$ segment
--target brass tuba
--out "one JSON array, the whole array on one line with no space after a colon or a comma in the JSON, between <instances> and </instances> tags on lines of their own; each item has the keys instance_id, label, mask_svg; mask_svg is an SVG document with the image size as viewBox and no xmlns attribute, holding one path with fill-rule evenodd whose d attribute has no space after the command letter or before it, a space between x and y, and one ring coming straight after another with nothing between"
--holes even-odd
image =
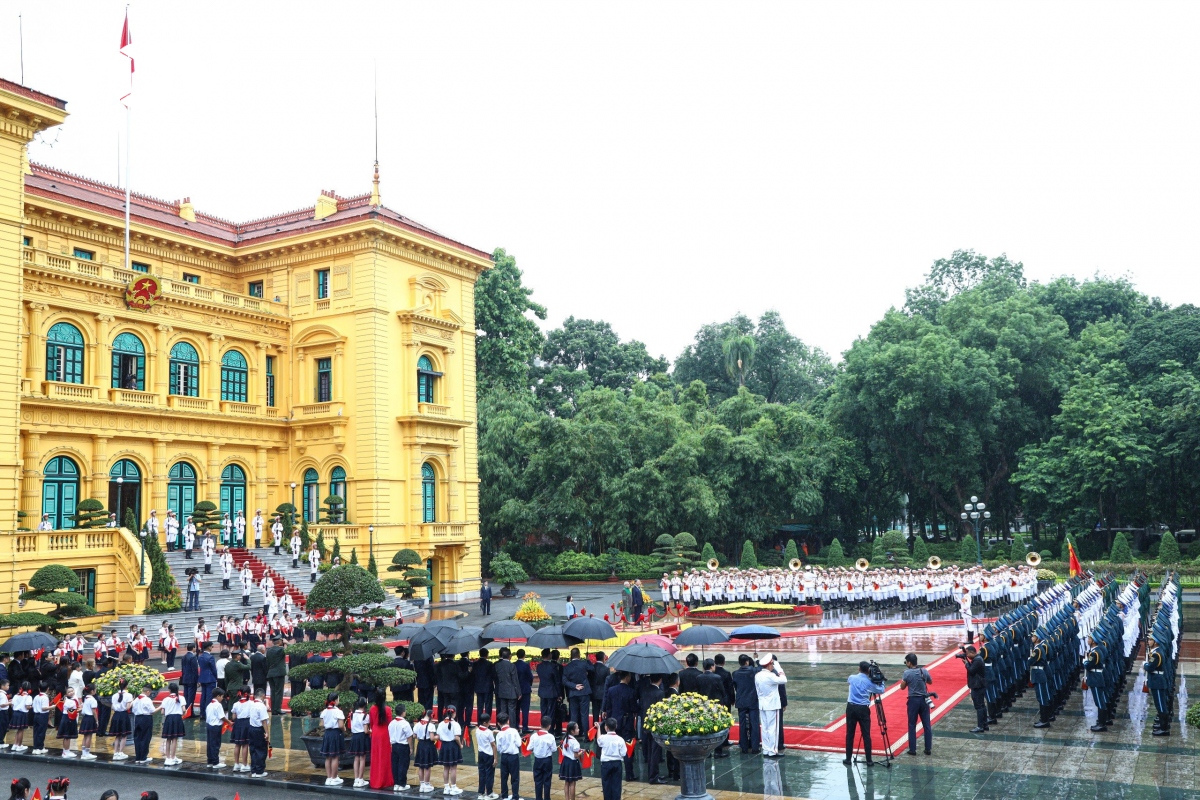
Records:
<instances>
[{"instance_id":1,"label":"brass tuba","mask_svg":"<svg viewBox=\"0 0 1200 800\"><path fill-rule=\"evenodd\" d=\"M865 558L861 558L856 561L855 567L858 571L862 572L866 572L870 566L870 562Z\"/></svg>"},{"instance_id":2,"label":"brass tuba","mask_svg":"<svg viewBox=\"0 0 1200 800\"><path fill-rule=\"evenodd\" d=\"M942 563L940 558L935 555L929 558L927 562L927 567L932 570L936 570L940 569Z\"/></svg>"},{"instance_id":3,"label":"brass tuba","mask_svg":"<svg viewBox=\"0 0 1200 800\"><path fill-rule=\"evenodd\" d=\"M798 558L793 558L789 563L789 568L793 571L799 571L802 567L802 561Z\"/></svg>"},{"instance_id":4,"label":"brass tuba","mask_svg":"<svg viewBox=\"0 0 1200 800\"><path fill-rule=\"evenodd\" d=\"M719 569L719 561L715 558L711 558L706 565L709 571L715 571Z\"/></svg>"},{"instance_id":5,"label":"brass tuba","mask_svg":"<svg viewBox=\"0 0 1200 800\"><path fill-rule=\"evenodd\" d=\"M1032 567L1038 567L1043 559L1038 551L1030 551L1026 556L1026 564Z\"/></svg>"}]
</instances>

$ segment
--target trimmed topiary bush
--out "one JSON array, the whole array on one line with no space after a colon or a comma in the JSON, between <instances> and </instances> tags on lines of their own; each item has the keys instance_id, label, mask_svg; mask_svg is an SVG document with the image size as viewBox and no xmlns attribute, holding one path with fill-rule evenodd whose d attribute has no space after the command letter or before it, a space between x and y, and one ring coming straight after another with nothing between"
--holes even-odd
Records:
<instances>
[{"instance_id":1,"label":"trimmed topiary bush","mask_svg":"<svg viewBox=\"0 0 1200 800\"><path fill-rule=\"evenodd\" d=\"M1014 564L1019 564L1024 563L1027 552L1023 536L1020 533L1014 534L1011 550L1010 559Z\"/></svg>"},{"instance_id":2,"label":"trimmed topiary bush","mask_svg":"<svg viewBox=\"0 0 1200 800\"><path fill-rule=\"evenodd\" d=\"M19 599L26 602L33 601L52 604L56 607L52 611L45 612L45 616L54 621L50 624L43 624L38 627L56 635L62 630L75 627L74 623L61 622L66 619L94 615L97 611L87 603L85 597L79 593L80 583L78 575L71 569L60 564L52 564L39 568L28 581L29 588L20 594Z\"/></svg>"},{"instance_id":3,"label":"trimmed topiary bush","mask_svg":"<svg viewBox=\"0 0 1200 800\"><path fill-rule=\"evenodd\" d=\"M758 569L759 565L754 544L749 540L745 540L743 547L739 566L741 570Z\"/></svg>"},{"instance_id":4,"label":"trimmed topiary bush","mask_svg":"<svg viewBox=\"0 0 1200 800\"><path fill-rule=\"evenodd\" d=\"M102 527L107 524L108 513L102 503L98 500L89 498L78 503L76 507L76 514L70 516L71 520L75 522L75 527L84 529Z\"/></svg>"},{"instance_id":5,"label":"trimmed topiary bush","mask_svg":"<svg viewBox=\"0 0 1200 800\"><path fill-rule=\"evenodd\" d=\"M842 545L839 539L835 538L826 550L825 557L825 562L827 567L842 567L846 566L846 560Z\"/></svg>"},{"instance_id":6,"label":"trimmed topiary bush","mask_svg":"<svg viewBox=\"0 0 1200 800\"><path fill-rule=\"evenodd\" d=\"M1123 564L1132 563L1133 559L1132 551L1128 541L1123 532L1117 532L1115 535L1109 557L1110 562Z\"/></svg>"},{"instance_id":7,"label":"trimmed topiary bush","mask_svg":"<svg viewBox=\"0 0 1200 800\"><path fill-rule=\"evenodd\" d=\"M1179 563L1181 559L1179 548L1176 539L1169 530L1163 533L1158 553L1158 563L1166 565L1170 565Z\"/></svg>"},{"instance_id":8,"label":"trimmed topiary bush","mask_svg":"<svg viewBox=\"0 0 1200 800\"><path fill-rule=\"evenodd\" d=\"M917 534L913 543L912 556L913 564L918 568L924 568L927 563L930 556L924 535Z\"/></svg>"}]
</instances>

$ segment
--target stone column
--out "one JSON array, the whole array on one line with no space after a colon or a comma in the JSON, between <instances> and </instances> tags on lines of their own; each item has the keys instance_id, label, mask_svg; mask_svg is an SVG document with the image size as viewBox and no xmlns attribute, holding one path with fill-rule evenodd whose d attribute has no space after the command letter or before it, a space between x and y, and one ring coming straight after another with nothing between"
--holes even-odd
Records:
<instances>
[{"instance_id":1,"label":"stone column","mask_svg":"<svg viewBox=\"0 0 1200 800\"><path fill-rule=\"evenodd\" d=\"M219 506L221 477L220 454L220 444L210 441L207 446L208 463L207 472L207 483L205 489L205 498Z\"/></svg>"},{"instance_id":2,"label":"stone column","mask_svg":"<svg viewBox=\"0 0 1200 800\"><path fill-rule=\"evenodd\" d=\"M105 390L111 387L111 344L109 340L111 324L116 320L112 314L102 313L95 314L96 324L95 336L96 344L92 357L94 380L95 385L101 390L101 397L107 398ZM108 352L108 358L104 357Z\"/></svg>"},{"instance_id":3,"label":"stone column","mask_svg":"<svg viewBox=\"0 0 1200 800\"><path fill-rule=\"evenodd\" d=\"M208 336L210 341L208 362L204 369L207 376L207 395L213 405L214 411L219 409L220 395L220 378L221 344L225 338L223 334L213 333Z\"/></svg>"},{"instance_id":4,"label":"stone column","mask_svg":"<svg viewBox=\"0 0 1200 800\"><path fill-rule=\"evenodd\" d=\"M92 488L91 497L102 502L106 505L108 497L107 487L108 481L106 466L108 458L107 451L108 438L100 435L93 435L92 472L91 476Z\"/></svg>"},{"instance_id":5,"label":"stone column","mask_svg":"<svg viewBox=\"0 0 1200 800\"><path fill-rule=\"evenodd\" d=\"M260 341L256 343L257 353L256 361L249 371L247 402L258 405L263 410L266 406L266 383L265 379L266 371L266 358L269 354L268 352L269 344Z\"/></svg>"},{"instance_id":6,"label":"stone column","mask_svg":"<svg viewBox=\"0 0 1200 800\"><path fill-rule=\"evenodd\" d=\"M29 310L29 350L27 362L26 377L32 384L31 391L40 394L40 384L44 377L45 364L44 359L46 339L41 329L43 316L48 309L46 304L38 302L28 302L27 306Z\"/></svg>"},{"instance_id":7,"label":"stone column","mask_svg":"<svg viewBox=\"0 0 1200 800\"><path fill-rule=\"evenodd\" d=\"M335 345L333 363L333 379L332 396L335 401L345 401L343 368L344 360L344 346L341 342Z\"/></svg>"},{"instance_id":8,"label":"stone column","mask_svg":"<svg viewBox=\"0 0 1200 800\"><path fill-rule=\"evenodd\" d=\"M266 447L258 446L256 450L255 473L255 508L268 508L268 478L267 474L268 464L268 451Z\"/></svg>"},{"instance_id":9,"label":"stone column","mask_svg":"<svg viewBox=\"0 0 1200 800\"><path fill-rule=\"evenodd\" d=\"M308 373L306 355L303 348L296 348L296 377L297 379L295 393L293 396L293 405L305 405L312 402L314 398L311 390L308 386Z\"/></svg>"},{"instance_id":10,"label":"stone column","mask_svg":"<svg viewBox=\"0 0 1200 800\"><path fill-rule=\"evenodd\" d=\"M166 516L168 479L167 446L170 440L161 438L154 440L152 499L151 509L157 509L161 525ZM149 516L149 510L144 510L142 521Z\"/></svg>"},{"instance_id":11,"label":"stone column","mask_svg":"<svg viewBox=\"0 0 1200 800\"><path fill-rule=\"evenodd\" d=\"M42 474L40 470L40 434L33 432L24 432L22 436L24 443L22 482L22 496L21 509L27 513L23 526L32 530L37 528L41 513L41 482Z\"/></svg>"},{"instance_id":12,"label":"stone column","mask_svg":"<svg viewBox=\"0 0 1200 800\"><path fill-rule=\"evenodd\" d=\"M170 379L169 368L169 341L174 328L168 324L158 324L156 328L155 347L155 354L152 364L152 379L153 391L159 395L159 402L165 405L169 394L169 383Z\"/></svg>"}]
</instances>

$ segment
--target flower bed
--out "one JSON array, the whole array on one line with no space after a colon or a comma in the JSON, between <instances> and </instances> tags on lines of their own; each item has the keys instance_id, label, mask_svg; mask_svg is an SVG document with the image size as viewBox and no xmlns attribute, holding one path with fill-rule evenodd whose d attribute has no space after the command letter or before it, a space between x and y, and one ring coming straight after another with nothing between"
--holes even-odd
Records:
<instances>
[{"instance_id":1,"label":"flower bed","mask_svg":"<svg viewBox=\"0 0 1200 800\"><path fill-rule=\"evenodd\" d=\"M729 710L719 703L701 695L691 692L672 696L649 707L642 726L652 733L665 738L710 735L730 728L734 722Z\"/></svg>"},{"instance_id":2,"label":"flower bed","mask_svg":"<svg viewBox=\"0 0 1200 800\"><path fill-rule=\"evenodd\" d=\"M100 675L95 681L96 695L102 698L107 698L116 693L121 679L125 679L129 682L125 690L136 696L143 690L155 691L166 687L166 682L158 671L146 666L129 664L119 666Z\"/></svg>"},{"instance_id":3,"label":"flower bed","mask_svg":"<svg viewBox=\"0 0 1200 800\"><path fill-rule=\"evenodd\" d=\"M686 615L688 619L711 620L735 620L798 616L805 613L802 607L789 604L778 604L751 602L744 602L713 606L706 606L688 611Z\"/></svg>"}]
</instances>

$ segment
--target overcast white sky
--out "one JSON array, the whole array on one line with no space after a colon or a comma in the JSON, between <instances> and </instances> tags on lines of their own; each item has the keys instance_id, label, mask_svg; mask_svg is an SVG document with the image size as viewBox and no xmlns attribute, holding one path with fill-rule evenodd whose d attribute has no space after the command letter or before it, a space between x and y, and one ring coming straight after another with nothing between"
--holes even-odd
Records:
<instances>
[{"instance_id":1,"label":"overcast white sky","mask_svg":"<svg viewBox=\"0 0 1200 800\"><path fill-rule=\"evenodd\" d=\"M608 320L618 332L674 359L703 323L777 308L793 332L836 356L919 281L933 260L961 247L1023 260L1030 278L1129 274L1141 289L1174 304L1196 301L1200 168L1200 5L1193 3L619 3L132 2L130 13L138 60L133 143L133 188L168 200L191 196L198 209L238 221L311 205L322 188L350 195L369 190L372 159L372 68L377 59L384 203L471 246L513 252L554 325L569 315ZM72 115L52 146L34 145L35 160L115 183L126 61L117 54L124 3L0 0L0 75L19 80L17 14L24 14L25 83L68 100Z\"/></svg>"}]
</instances>

